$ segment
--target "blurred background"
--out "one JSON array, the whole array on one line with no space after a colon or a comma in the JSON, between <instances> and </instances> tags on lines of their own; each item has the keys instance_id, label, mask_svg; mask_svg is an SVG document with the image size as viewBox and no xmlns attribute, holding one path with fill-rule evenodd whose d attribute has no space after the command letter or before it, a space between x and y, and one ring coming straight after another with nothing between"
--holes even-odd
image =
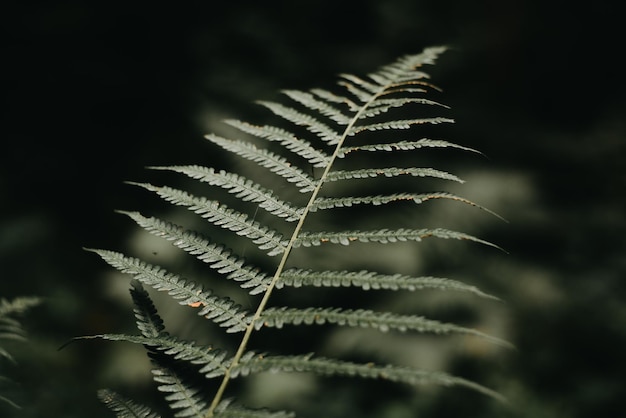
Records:
<instances>
[{"instance_id":1,"label":"blurred background","mask_svg":"<svg viewBox=\"0 0 626 418\"><path fill-rule=\"evenodd\" d=\"M37 4L10 1L3 11L3 150L0 154L0 298L37 295L45 302L23 317L30 342L5 344L18 363L0 362L0 373L14 382L1 384L2 393L23 406L20 412L0 403L1 417L112 417L94 396L97 388L110 387L158 409L164 407L151 382L142 348L98 341L78 342L58 351L71 337L108 332L134 332L127 278L117 277L106 264L82 247L136 251L156 262L173 256L161 244L145 239L116 209L158 213L164 208L146 193L122 183L127 180L160 182L163 174L146 171L145 166L175 164L227 165L236 162L203 139L204 133L223 133L223 118L259 121L269 116L253 100L277 100L279 88L332 87L338 73L366 74L402 55L442 44L452 47L435 66L426 69L443 91L432 98L450 105L457 124L443 129L440 137L481 150L488 158L456 153L446 168L469 181L455 191L503 215L508 224L478 213L466 218L443 204L424 214L431 223L448 220L505 248L509 254L482 249L453 247L455 256L436 256L427 264L415 260L401 266L407 274L439 273L474 284L506 300L504 304L447 299L429 294L388 299L383 305L417 303L427 312L431 305L449 307L443 317L466 320L515 343L516 352L450 339L422 339L397 353L403 360L446 370L493 387L512 400L508 409L465 389L418 390L369 382L315 379L274 382L276 389L265 397L280 406L301 408L302 416L425 417L583 417L601 415L621 405L626 393L624 351L626 347L626 192L626 102L620 14L606 0L588 3L524 1L459 2L406 0L304 1L159 3L54 1ZM387 351L395 336L332 334L317 348L331 352L364 346ZM204 325L175 314L182 308L163 299L163 314L173 333L196 338ZM256 403L254 387L267 387L260 378L241 384L249 402ZM307 351L305 335L298 340L277 344Z\"/></svg>"}]
</instances>

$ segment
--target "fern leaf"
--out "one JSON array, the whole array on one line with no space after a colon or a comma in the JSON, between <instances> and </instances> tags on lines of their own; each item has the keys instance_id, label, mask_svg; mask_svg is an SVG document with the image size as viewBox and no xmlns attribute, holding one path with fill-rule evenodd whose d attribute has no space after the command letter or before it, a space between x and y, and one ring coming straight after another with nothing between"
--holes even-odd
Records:
<instances>
[{"instance_id":1,"label":"fern leaf","mask_svg":"<svg viewBox=\"0 0 626 418\"><path fill-rule=\"evenodd\" d=\"M5 298L0 299L0 318L5 318L14 315L21 314L38 305L41 303L41 298L24 296L22 297L18 297L11 300L3 299Z\"/></svg>"},{"instance_id":2,"label":"fern leaf","mask_svg":"<svg viewBox=\"0 0 626 418\"><path fill-rule=\"evenodd\" d=\"M434 140L426 138L415 141L402 141L393 143L368 145L349 147L344 147L339 150L338 157L343 158L348 154L357 151L395 151L400 150L404 151L409 150L414 150L422 148L454 148L481 154L480 152L474 149L449 142L441 140Z\"/></svg>"},{"instance_id":3,"label":"fern leaf","mask_svg":"<svg viewBox=\"0 0 626 418\"><path fill-rule=\"evenodd\" d=\"M346 89L350 93L356 97L359 101L363 103L367 103L372 97L371 93L362 89L351 83L346 81L339 81L338 84ZM357 105L357 111L362 107Z\"/></svg>"},{"instance_id":4,"label":"fern leaf","mask_svg":"<svg viewBox=\"0 0 626 418\"><path fill-rule=\"evenodd\" d=\"M449 108L448 106L432 100L421 98L397 98L393 99L378 99L373 104L360 114L359 119L364 119L376 116L385 113L391 109L401 107L407 104L413 103L416 104L430 105L439 106L445 108Z\"/></svg>"},{"instance_id":5,"label":"fern leaf","mask_svg":"<svg viewBox=\"0 0 626 418\"><path fill-rule=\"evenodd\" d=\"M269 254L279 254L285 251L287 243L277 231L269 229L250 219L247 215L232 209L217 201L191 195L189 193L176 189L168 187L159 187L148 184L140 183L130 183L154 192L167 201L176 205L186 207L191 211L199 215L215 225L234 232L238 235L248 238L262 250L270 250Z\"/></svg>"},{"instance_id":6,"label":"fern leaf","mask_svg":"<svg viewBox=\"0 0 626 418\"><path fill-rule=\"evenodd\" d=\"M124 397L109 389L102 389L98 391L98 397L111 411L115 413L118 418L160 418L160 415L153 412L147 407L139 404Z\"/></svg>"},{"instance_id":7,"label":"fern leaf","mask_svg":"<svg viewBox=\"0 0 626 418\"><path fill-rule=\"evenodd\" d=\"M216 135L206 135L207 139L227 150L255 162L287 180L288 182L295 183L303 193L312 191L315 187L315 180L301 170L294 166L284 158L279 156L264 149L260 149L248 142L225 139Z\"/></svg>"},{"instance_id":8,"label":"fern leaf","mask_svg":"<svg viewBox=\"0 0 626 418\"><path fill-rule=\"evenodd\" d=\"M248 201L258 203L261 208L272 214L291 222L299 219L303 212L303 208L293 206L275 196L271 190L264 188L258 184L242 176L220 170L219 172L213 169L199 166L172 166L170 167L150 167L159 170L168 170L184 174L191 178L213 185L221 187L244 201Z\"/></svg>"},{"instance_id":9,"label":"fern leaf","mask_svg":"<svg viewBox=\"0 0 626 418\"><path fill-rule=\"evenodd\" d=\"M242 332L251 321L246 310L229 298L216 296L211 290L206 290L194 283L188 281L159 267L151 265L135 258L128 257L120 253L102 250L89 250L96 253L108 263L123 273L133 275L135 280L150 286L157 290L166 292L181 304L194 307L201 307L197 314L213 321L223 327L227 328L227 332ZM133 299L138 298L136 306L145 306L146 308L136 312L139 328L143 333L145 328L150 329L152 333L145 336L157 336L164 330L160 318L156 319L156 311L151 301L147 304L147 294L138 287L132 291Z\"/></svg>"},{"instance_id":10,"label":"fern leaf","mask_svg":"<svg viewBox=\"0 0 626 418\"><path fill-rule=\"evenodd\" d=\"M19 321L13 318L7 317L0 317L0 339L8 340L8 339L12 340L25 341L25 333Z\"/></svg>"},{"instance_id":11,"label":"fern leaf","mask_svg":"<svg viewBox=\"0 0 626 418\"><path fill-rule=\"evenodd\" d=\"M313 94L331 103L334 103L347 105L350 111L355 112L359 110L361 107L345 96L341 96L327 90L318 88L315 88L310 90Z\"/></svg>"},{"instance_id":12,"label":"fern leaf","mask_svg":"<svg viewBox=\"0 0 626 418\"><path fill-rule=\"evenodd\" d=\"M289 150L303 158L315 167L326 167L330 162L330 157L323 152L316 149L306 140L298 138L291 133L283 129L272 126L258 126L250 124L246 122L231 119L224 122L244 132L266 140L278 142Z\"/></svg>"},{"instance_id":13,"label":"fern leaf","mask_svg":"<svg viewBox=\"0 0 626 418\"><path fill-rule=\"evenodd\" d=\"M281 328L285 325L321 325L327 323L353 327L372 328L384 332L395 330L403 332L412 331L423 333L446 334L454 333L471 335L483 338L503 346L511 347L509 343L476 330L449 323L444 323L426 318L422 316L393 314L389 312L378 312L360 309L356 310L336 308L309 308L303 309L280 307L280 308L267 308L255 323L257 330L266 327Z\"/></svg>"},{"instance_id":14,"label":"fern leaf","mask_svg":"<svg viewBox=\"0 0 626 418\"><path fill-rule=\"evenodd\" d=\"M163 322L147 292L144 290L139 281L134 280L130 291L133 301L137 327L144 337L158 337L165 329Z\"/></svg>"},{"instance_id":15,"label":"fern leaf","mask_svg":"<svg viewBox=\"0 0 626 418\"><path fill-rule=\"evenodd\" d=\"M310 211L312 212L340 207L349 207L361 204L382 205L398 201L412 201L417 204L420 204L433 199L447 199L461 202L468 205L476 207L501 219L503 219L494 212L469 200L450 193L440 192L434 193L401 193L389 195L383 195L359 197L323 198L318 198L311 204Z\"/></svg>"},{"instance_id":16,"label":"fern leaf","mask_svg":"<svg viewBox=\"0 0 626 418\"><path fill-rule=\"evenodd\" d=\"M294 242L294 247L301 247L317 246L326 243L330 243L348 245L354 241L367 242L388 243L406 241L421 241L425 238L433 237L445 239L467 240L476 242L500 249L499 247L491 243L467 234L441 228L433 229L398 229L394 230L384 229L365 231L320 232L302 232Z\"/></svg>"},{"instance_id":17,"label":"fern leaf","mask_svg":"<svg viewBox=\"0 0 626 418\"><path fill-rule=\"evenodd\" d=\"M212 377L221 376L225 374L228 361L224 360L228 354L225 351L208 347L198 346L193 342L180 340L163 332L160 336L150 337L122 334L102 334L78 337L73 340L84 340L97 339L128 342L149 347L152 352L164 354L174 360L184 361L201 367L198 371L208 377Z\"/></svg>"},{"instance_id":18,"label":"fern leaf","mask_svg":"<svg viewBox=\"0 0 626 418\"><path fill-rule=\"evenodd\" d=\"M329 172L324 182L329 182L343 180L368 178L381 176L390 177L395 177L405 175L416 177L431 177L463 183L465 182L455 175L442 171L430 168L398 168L392 167L388 168L351 170L341 170Z\"/></svg>"},{"instance_id":19,"label":"fern leaf","mask_svg":"<svg viewBox=\"0 0 626 418\"><path fill-rule=\"evenodd\" d=\"M154 380L159 383L158 390L162 392L168 393L164 399L169 402L170 409L180 410L173 415L176 417L190 417L203 418L208 410L208 404L200 393L200 389L190 387L184 380L170 369L162 367L157 367L152 371Z\"/></svg>"},{"instance_id":20,"label":"fern leaf","mask_svg":"<svg viewBox=\"0 0 626 418\"><path fill-rule=\"evenodd\" d=\"M385 380L412 385L434 384L445 386L460 386L475 390L499 400L504 401L502 396L490 389L462 378L450 375L446 373L422 370L408 367L388 365L380 366L373 363L362 364L313 356L312 354L297 356L274 356L256 355L249 358L236 367L240 369L245 369L245 373L255 373L268 371L299 372L312 372L323 375L356 376L364 378Z\"/></svg>"},{"instance_id":21,"label":"fern leaf","mask_svg":"<svg viewBox=\"0 0 626 418\"><path fill-rule=\"evenodd\" d=\"M348 81L350 83L340 82L340 84L347 87L346 84L349 84L353 86L358 86L359 93L355 95L364 102L369 102L372 96L379 93L385 89L379 85L374 84L359 77L351 74L345 74L338 75L343 79Z\"/></svg>"},{"instance_id":22,"label":"fern leaf","mask_svg":"<svg viewBox=\"0 0 626 418\"><path fill-rule=\"evenodd\" d=\"M294 90L285 90L282 92L295 101L312 110L314 110L329 118L340 125L346 125L351 122L351 117L346 116L338 109L321 100L316 99L312 94L305 92Z\"/></svg>"},{"instance_id":23,"label":"fern leaf","mask_svg":"<svg viewBox=\"0 0 626 418\"><path fill-rule=\"evenodd\" d=\"M281 104L272 102L261 101L257 102L270 110L275 114L291 122L296 125L303 126L308 130L316 135L330 145L336 145L340 139L340 135L334 130L325 124L313 117Z\"/></svg>"},{"instance_id":24,"label":"fern leaf","mask_svg":"<svg viewBox=\"0 0 626 418\"><path fill-rule=\"evenodd\" d=\"M441 117L435 117L433 118L425 118L417 119L399 120L356 126L350 129L348 135L352 136L365 131L395 130L399 130L410 129L413 125L430 124L454 123L453 119Z\"/></svg>"},{"instance_id":25,"label":"fern leaf","mask_svg":"<svg viewBox=\"0 0 626 418\"><path fill-rule=\"evenodd\" d=\"M227 278L241 282L240 286L246 288L253 288L252 292L257 292L268 284L267 276L259 271L256 267L244 265L244 260L232 254L232 252L221 245L213 244L207 239L192 231L188 231L177 225L154 218L147 218L136 212L120 212L130 217L150 233L172 241L175 246L194 255L200 260L208 264L220 273L228 273Z\"/></svg>"},{"instance_id":26,"label":"fern leaf","mask_svg":"<svg viewBox=\"0 0 626 418\"><path fill-rule=\"evenodd\" d=\"M9 340L26 341L26 334L19 320L14 318L13 316L19 315L41 303L41 299L36 297L18 297L11 300L4 299L0 299L0 340ZM10 361L14 359L8 351L0 346L0 358L4 357ZM11 403L9 400L5 398L5 401Z\"/></svg>"},{"instance_id":27,"label":"fern leaf","mask_svg":"<svg viewBox=\"0 0 626 418\"><path fill-rule=\"evenodd\" d=\"M467 292L485 298L499 300L496 296L485 293L476 287L454 280L435 277L415 277L399 274L385 275L363 270L359 271L318 271L299 269L288 269L283 272L275 286L279 289L285 286L298 287L306 286L323 287L359 287L365 290L375 289L415 291L425 289L433 289L447 291Z\"/></svg>"},{"instance_id":28,"label":"fern leaf","mask_svg":"<svg viewBox=\"0 0 626 418\"><path fill-rule=\"evenodd\" d=\"M295 418L295 414L291 412L281 411L271 411L264 409L250 409L238 405L232 404L232 399L228 399L221 402L215 409L213 416L217 418Z\"/></svg>"}]
</instances>

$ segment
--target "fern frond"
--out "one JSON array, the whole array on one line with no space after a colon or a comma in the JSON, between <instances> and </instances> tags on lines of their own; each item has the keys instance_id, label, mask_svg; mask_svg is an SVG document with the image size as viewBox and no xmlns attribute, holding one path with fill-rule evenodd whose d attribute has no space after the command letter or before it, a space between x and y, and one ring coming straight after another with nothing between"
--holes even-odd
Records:
<instances>
[{"instance_id":1,"label":"fern frond","mask_svg":"<svg viewBox=\"0 0 626 418\"><path fill-rule=\"evenodd\" d=\"M316 149L307 141L294 135L286 130L272 126L258 126L237 120L229 119L224 122L246 133L271 141L278 142L286 148L303 158L315 167L326 167L330 161L330 156L321 151Z\"/></svg>"},{"instance_id":2,"label":"fern frond","mask_svg":"<svg viewBox=\"0 0 626 418\"><path fill-rule=\"evenodd\" d=\"M362 364L320 357L315 357L311 354L297 356L273 356L257 355L247 357L247 361L243 361L236 367L240 374L248 374L268 371L299 372L312 372L323 375L350 376L356 376L364 378L385 380L414 386L426 384L433 384L445 386L459 386L469 388L504 402L502 396L490 389L468 380L441 372L427 371L408 367L388 365L381 366L373 363Z\"/></svg>"},{"instance_id":3,"label":"fern frond","mask_svg":"<svg viewBox=\"0 0 626 418\"><path fill-rule=\"evenodd\" d=\"M160 418L160 415L153 412L148 407L139 404L124 397L109 389L102 389L97 392L98 397L111 411L115 413L117 418Z\"/></svg>"},{"instance_id":4,"label":"fern frond","mask_svg":"<svg viewBox=\"0 0 626 418\"><path fill-rule=\"evenodd\" d=\"M467 240L476 242L499 249L496 245L468 234L436 227L435 229L398 229L394 230L384 229L365 231L318 232L302 232L294 242L294 247L301 247L318 246L324 243L329 243L347 245L355 241L364 242L389 243L407 241L421 241L426 238L433 237L445 239Z\"/></svg>"},{"instance_id":5,"label":"fern frond","mask_svg":"<svg viewBox=\"0 0 626 418\"><path fill-rule=\"evenodd\" d=\"M317 271L292 268L283 272L276 284L276 288L280 289L286 286L295 287L309 286L318 287L359 287L365 290L375 289L415 291L425 289L433 289L445 291L454 291L471 293L480 297L496 300L501 300L493 295L485 293L476 287L454 280L436 277L414 277L400 274L386 275L364 270L360 271Z\"/></svg>"},{"instance_id":6,"label":"fern frond","mask_svg":"<svg viewBox=\"0 0 626 418\"><path fill-rule=\"evenodd\" d=\"M278 308L267 308L255 324L255 328L260 329L266 327L281 328L285 325L314 325L333 324L344 326L367 328L372 328L384 332L395 330L403 332L414 331L421 333L448 334L454 333L471 335L486 339L499 345L511 347L509 343L476 330L448 323L444 323L426 318L422 316L393 314L389 312L378 312L360 309L355 310L336 308L310 308L302 309L282 307Z\"/></svg>"},{"instance_id":7,"label":"fern frond","mask_svg":"<svg viewBox=\"0 0 626 418\"><path fill-rule=\"evenodd\" d=\"M368 178L384 176L385 177L394 177L406 175L416 177L430 177L464 183L464 181L458 177L452 174L443 171L430 168L404 168L388 167L390 168L370 169L348 170L341 170L329 172L327 176L324 180L328 182L344 180Z\"/></svg>"},{"instance_id":8,"label":"fern frond","mask_svg":"<svg viewBox=\"0 0 626 418\"><path fill-rule=\"evenodd\" d=\"M226 399L219 404L215 409L213 416L217 418L295 418L295 414L291 412L281 411L271 411L264 409L250 409L238 405L232 404L233 399Z\"/></svg>"},{"instance_id":9,"label":"fern frond","mask_svg":"<svg viewBox=\"0 0 626 418\"><path fill-rule=\"evenodd\" d=\"M218 146L265 169L274 180L285 180L307 195L295 203L284 200L274 193L279 190L237 174L194 165L153 168L176 172L223 189L243 202L251 202L271 214L257 221L238 209L174 188L143 183L132 183L155 193L172 204L184 207L215 225L248 239L270 255L279 257L270 261L272 273L265 274L227 248L181 226L134 212L123 212L149 233L171 241L173 245L194 256L250 293L262 295L250 313L233 301L180 276L123 254L101 250L93 250L115 268L134 277L132 293L137 323L141 335L103 334L86 337L143 344L156 366L154 376L176 416L213 417L287 418L295 415L284 411L255 410L223 400L234 378L267 371L302 372L385 380L412 385L429 384L464 386L500 399L492 390L459 377L397 365L360 364L310 355L277 355L261 354L248 348L254 333L265 327L280 328L319 324L367 328L384 332L388 331L462 335L482 338L504 346L509 343L471 328L410 314L344 308L275 306L274 290L286 287L356 287L365 290L378 289L415 291L421 289L463 292L489 299L498 299L473 286L445 278L386 274L368 271L287 269L295 260L289 256L294 248L299 248L298 258L309 247L326 244L418 242L430 237L470 241L498 248L494 244L468 234L443 228L384 228L329 231L309 220L311 213L359 205L388 206L393 202L409 201L417 204L436 199L455 201L496 214L470 200L444 191L435 192L400 189L377 195L367 195L354 190L336 197L329 182L387 177L398 187L405 183L396 181L400 175L464 183L457 175L429 167L337 167L338 159L355 153L412 151L425 148L456 149L478 153L475 149L446 141L427 138L403 140L376 138L391 131L405 130L420 125L432 125L455 122L447 117L394 116L394 111L426 106L448 107L444 104L422 97L423 93L436 88L421 67L432 63L446 48L430 48L419 54L406 56L363 77L343 73L339 82L344 91L337 93L322 89L284 91L295 107L267 101L258 102L275 115L296 126L298 134L271 125L257 125L232 119L225 122L242 133L255 137L254 141L233 140L210 134L205 137ZM230 332L241 332L241 338L231 358L224 351L180 340L166 332L154 305L139 283L167 293L181 305L198 309L200 315L212 320ZM134 411L149 417L150 410L126 404L113 395L103 392L111 404L126 415ZM209 404L207 394L198 390L196 379L202 376L207 379L218 379L217 388ZM290 225L276 225L280 221L293 222L291 231L285 237L279 232ZM364 133L367 141L355 141L359 133ZM308 174L308 164L320 169ZM347 184L356 188L367 180ZM275 154L268 149L280 148Z\"/></svg>"},{"instance_id":10,"label":"fern frond","mask_svg":"<svg viewBox=\"0 0 626 418\"><path fill-rule=\"evenodd\" d=\"M308 115L291 108L278 103L263 101L258 102L258 103L269 109L275 114L296 125L305 127L306 129L315 134L330 145L335 145L338 143L341 136L338 132L334 130L314 117Z\"/></svg>"},{"instance_id":11,"label":"fern frond","mask_svg":"<svg viewBox=\"0 0 626 418\"><path fill-rule=\"evenodd\" d=\"M274 195L272 191L242 176L220 170L219 172L213 169L195 165L189 166L152 167L152 169L173 171L184 174L191 178L213 185L221 187L242 200L258 203L261 208L272 214L291 222L299 219L303 212L303 208L294 206L280 199Z\"/></svg>"},{"instance_id":12,"label":"fern frond","mask_svg":"<svg viewBox=\"0 0 626 418\"><path fill-rule=\"evenodd\" d=\"M456 144L446 141L423 138L416 141L401 141L393 143L389 143L368 145L348 147L342 147L339 151L337 156L340 158L344 158L349 153L357 151L399 151L414 150L422 148L454 148L481 154L483 154L474 149Z\"/></svg>"},{"instance_id":13,"label":"fern frond","mask_svg":"<svg viewBox=\"0 0 626 418\"><path fill-rule=\"evenodd\" d=\"M204 137L205 138L227 150L257 163L299 187L302 193L309 192L315 188L315 180L301 170L294 166L284 158L277 155L264 149L260 149L249 142L225 139L216 135L211 134Z\"/></svg>"},{"instance_id":14,"label":"fern frond","mask_svg":"<svg viewBox=\"0 0 626 418\"><path fill-rule=\"evenodd\" d=\"M435 117L433 118L410 119L404 120L399 120L356 126L349 130L348 135L352 136L365 131L395 130L401 130L410 129L413 125L430 124L454 123L453 119L441 117Z\"/></svg>"},{"instance_id":15,"label":"fern frond","mask_svg":"<svg viewBox=\"0 0 626 418\"><path fill-rule=\"evenodd\" d=\"M263 226L259 223L250 219L247 215L232 209L223 204L218 201L194 196L184 191L168 187L159 187L143 183L130 183L154 192L167 201L176 205L186 207L191 211L199 215L215 225L234 232L238 235L248 238L262 250L269 250L269 254L279 254L285 251L287 243L279 232Z\"/></svg>"},{"instance_id":16,"label":"fern frond","mask_svg":"<svg viewBox=\"0 0 626 418\"><path fill-rule=\"evenodd\" d=\"M240 286L246 288L253 288L251 293L261 291L268 283L267 276L256 267L245 265L244 260L234 255L231 251L220 245L210 243L210 241L199 234L192 231L188 231L177 225L154 218L147 218L136 212L127 212L119 211L133 219L139 225L154 235L162 237L167 240L173 241L173 245L195 256L200 260L208 264L220 273L228 273L227 278L240 282Z\"/></svg>"},{"instance_id":17,"label":"fern frond","mask_svg":"<svg viewBox=\"0 0 626 418\"><path fill-rule=\"evenodd\" d=\"M346 125L351 122L351 117L345 115L338 109L321 100L316 99L312 94L305 92L294 90L284 90L283 93L295 101L312 110L317 111L340 125Z\"/></svg>"},{"instance_id":18,"label":"fern frond","mask_svg":"<svg viewBox=\"0 0 626 418\"><path fill-rule=\"evenodd\" d=\"M102 259L121 272L133 275L135 280L152 287L157 290L166 292L181 304L194 307L200 307L198 314L226 328L229 333L240 332L246 329L250 321L248 312L229 298L216 296L211 290L204 289L199 285L181 278L177 275L171 273L160 267L151 265L135 258L129 257L117 252L102 250L90 250L99 255ZM144 293L137 287L132 291L133 299L138 298L136 305L147 307L145 313L135 313L142 316L140 320L138 316L138 327L143 333L145 328L150 329L152 334L144 336L157 336L163 331L162 320L159 327L160 318L155 319L156 311L153 305L148 307Z\"/></svg>"}]
</instances>

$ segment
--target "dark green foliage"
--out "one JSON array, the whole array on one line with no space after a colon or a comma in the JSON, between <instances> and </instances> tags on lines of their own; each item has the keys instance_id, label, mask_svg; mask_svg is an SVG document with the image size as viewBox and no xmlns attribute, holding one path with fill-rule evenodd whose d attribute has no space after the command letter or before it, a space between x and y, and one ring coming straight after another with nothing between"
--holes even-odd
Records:
<instances>
[{"instance_id":1,"label":"dark green foliage","mask_svg":"<svg viewBox=\"0 0 626 418\"><path fill-rule=\"evenodd\" d=\"M14 317L41 303L40 299L33 297L20 297L12 300L0 299L0 343L3 340L11 340L26 341L26 334L20 322L20 321ZM0 360L5 359L14 362L12 355L1 344L0 346ZM0 392L0 402L5 402L17 408L20 407ZM0 381L10 381L4 375L0 375Z\"/></svg>"},{"instance_id":2,"label":"dark green foliage","mask_svg":"<svg viewBox=\"0 0 626 418\"><path fill-rule=\"evenodd\" d=\"M476 152L470 148L438 139L424 138L397 139L397 134L411 129L454 122L450 118L431 115L431 108L439 110L447 107L421 96L433 89L421 67L433 63L445 48L428 48L422 54L406 56L365 78L341 74L342 94L316 88L306 92L289 90L284 92L297 106L259 102L274 114L290 123L293 130L232 120L226 122L249 139L233 140L210 134L208 141L250 162L250 166L269 172L260 179L200 166L155 167L183 174L234 195L242 209L229 208L220 200L207 199L184 190L135 182L173 205L182 206L227 233L244 237L259 250L256 258L265 260L258 266L224 244L213 242L196 230L135 212L123 212L149 233L165 238L256 298L250 310L194 281L119 252L92 249L113 267L134 277L132 293L139 336L112 334L84 337L133 342L145 346L154 364L153 376L175 416L212 417L290 417L291 413L252 409L225 400L231 379L263 372L308 372L317 374L379 379L411 385L429 384L467 387L499 399L495 392L468 380L441 372L421 370L404 365L363 363L308 354L266 353L249 349L252 336L265 328L277 328L287 334L290 327L329 324L342 327L362 327L385 331L470 335L503 345L509 344L473 329L420 316L364 308L315 306L277 306L273 294L284 288L320 287L332 293L338 287L409 292L423 289L464 292L485 298L497 299L474 287L451 279L426 276L419 277L358 269L352 270L349 260L342 258L342 247L332 249L346 270L320 269L321 262L296 267L314 247L328 248L330 244L376 246L401 242L420 242L426 238L468 241L499 248L486 241L463 232L437 227L416 226L412 222L401 228L390 223L380 228L371 225L366 214L358 229L333 230L332 223L322 224L343 208L359 207L365 215L372 206L380 206L387 214L382 221L406 221L402 216L395 214L393 204L405 201L421 204L433 200L447 200L482 208L469 200L446 191L415 192L403 179L463 182L458 176L433 167L396 166L360 167L358 156L373 153L384 155L380 162L396 161L395 156L425 149L446 149ZM233 352L180 340L167 332L143 284L167 293L180 304L198 309L198 314L241 337ZM105 390L99 396L120 417L155 417L148 409ZM369 189L362 186L382 177L403 190L367 195ZM243 202L250 202L267 213L258 218L247 213ZM218 388L213 394L206 391L205 379L214 379ZM309 214L322 215L321 221L311 222ZM273 176L272 186L261 185Z\"/></svg>"}]
</instances>

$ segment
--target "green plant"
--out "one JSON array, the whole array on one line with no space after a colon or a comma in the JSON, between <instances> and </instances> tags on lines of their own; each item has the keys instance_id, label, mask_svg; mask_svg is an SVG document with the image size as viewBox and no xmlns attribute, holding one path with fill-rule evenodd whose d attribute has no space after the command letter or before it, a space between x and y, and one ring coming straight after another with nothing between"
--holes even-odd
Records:
<instances>
[{"instance_id":1,"label":"green plant","mask_svg":"<svg viewBox=\"0 0 626 418\"><path fill-rule=\"evenodd\" d=\"M290 412L250 409L225 398L233 379L263 372L302 372L386 380L408 384L460 385L499 398L494 391L468 380L441 372L427 371L401 365L351 361L305 353L265 353L263 346L251 350L252 338L268 328L282 329L288 325L300 327L325 324L340 326L372 328L382 332L393 331L443 334L461 333L508 345L499 339L464 326L428 319L422 316L366 309L353 300L343 299L344 306L282 306L281 292L288 288L303 289L323 288L328 295L348 289L412 292L422 289L465 292L481 297L494 298L473 286L445 278L421 277L352 268L354 260L336 246L389 244L433 238L470 241L497 247L475 236L439 227L414 229L392 225L404 221L405 211L395 215L393 204L419 204L433 200L450 200L485 209L467 199L448 192L415 192L415 183L403 181L409 179L462 182L461 178L440 169L385 164L392 156L395 164L412 151L447 148L475 152L470 148L437 139L395 139L398 134L419 125L424 131L430 126L451 123L451 119L430 114L433 110L447 107L421 96L435 88L420 67L433 63L445 48L430 48L417 55L408 55L372 74L366 79L343 73L339 84L346 90L340 94L323 89L284 92L296 105L260 102L275 115L292 123L292 130L228 119L227 124L249 138L235 141L211 134L206 139L226 150L258 165L259 171L246 176L198 166L154 167L183 174L211 186L211 193L216 194L221 187L243 211L228 208L222 201L212 200L170 187L133 182L175 205L184 207L213 224L250 241L258 251L247 249L248 260L221 243L214 243L194 230L136 212L123 212L144 229L174 243L256 298L249 309L199 283L122 253L105 250L92 250L117 270L134 276L131 292L139 335L107 334L85 337L136 343L145 346L154 365L154 378L176 416L213 417L278 417L295 416ZM241 334L232 352L180 339L166 331L162 320L142 284L166 293L183 306L198 309L198 315L211 320L230 334ZM148 408L106 389L98 395L120 417L157 416ZM337 229L338 212L355 209L342 223L361 225L361 229ZM366 205L384 207L383 216L374 216L375 208ZM377 187L385 189L381 194L366 194ZM373 161L361 157L369 155L385 155ZM330 245L333 251L318 252ZM387 179L383 185L374 179Z\"/></svg>"},{"instance_id":2,"label":"green plant","mask_svg":"<svg viewBox=\"0 0 626 418\"><path fill-rule=\"evenodd\" d=\"M33 297L19 297L12 300L0 299L0 340L10 340L25 341L25 332L20 322L15 317L34 307L40 303L40 299ZM14 362L13 356L4 347L0 346L0 357L8 360ZM16 408L20 407L4 395L0 395L0 402L4 402ZM4 376L0 375L0 381L10 381Z\"/></svg>"}]
</instances>

